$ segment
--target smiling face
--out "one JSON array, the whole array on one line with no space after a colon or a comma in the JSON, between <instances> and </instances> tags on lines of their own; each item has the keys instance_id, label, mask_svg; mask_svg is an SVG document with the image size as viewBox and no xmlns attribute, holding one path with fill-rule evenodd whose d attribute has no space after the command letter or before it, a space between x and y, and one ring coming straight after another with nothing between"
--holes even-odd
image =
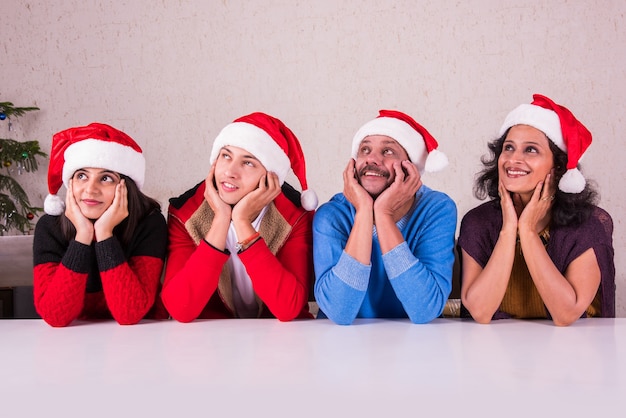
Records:
<instances>
[{"instance_id":1,"label":"smiling face","mask_svg":"<svg viewBox=\"0 0 626 418\"><path fill-rule=\"evenodd\" d=\"M116 187L122 179L118 173L106 169L96 168L81 168L75 172L72 178L72 187L74 197L83 215L89 219L95 220L99 218L109 207L114 200Z\"/></svg>"},{"instance_id":2,"label":"smiling face","mask_svg":"<svg viewBox=\"0 0 626 418\"><path fill-rule=\"evenodd\" d=\"M398 142L388 136L378 135L374 135L365 137L361 142L357 154L355 167L358 181L361 185L374 199L392 184L395 178L395 172L392 165L396 162L400 163L405 160L409 159L406 151Z\"/></svg>"},{"instance_id":3,"label":"smiling face","mask_svg":"<svg viewBox=\"0 0 626 418\"><path fill-rule=\"evenodd\" d=\"M526 125L518 125L511 127L503 143L503 148L498 160L498 176L508 191L521 194L523 201L529 201L538 183L544 180L554 166L554 155L550 148L549 141L545 134L536 128Z\"/></svg>"},{"instance_id":4,"label":"smiling face","mask_svg":"<svg viewBox=\"0 0 626 418\"><path fill-rule=\"evenodd\" d=\"M246 195L257 188L261 177L267 173L267 171L262 163L253 155L244 149L233 146L223 146L220 151L215 162L215 181L220 198L225 202L231 205L235 205Z\"/></svg>"}]
</instances>

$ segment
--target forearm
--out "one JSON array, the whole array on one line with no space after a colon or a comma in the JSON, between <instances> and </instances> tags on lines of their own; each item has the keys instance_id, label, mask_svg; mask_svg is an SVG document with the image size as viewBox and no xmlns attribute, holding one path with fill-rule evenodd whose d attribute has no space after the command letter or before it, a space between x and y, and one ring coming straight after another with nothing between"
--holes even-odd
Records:
<instances>
[{"instance_id":1,"label":"forearm","mask_svg":"<svg viewBox=\"0 0 626 418\"><path fill-rule=\"evenodd\" d=\"M87 273L80 273L72 271L61 264L46 263L35 266L33 278L35 307L39 315L50 325L56 327L63 327L68 325L73 321L78 318L84 306L84 301Z\"/></svg>"},{"instance_id":2,"label":"forearm","mask_svg":"<svg viewBox=\"0 0 626 418\"><path fill-rule=\"evenodd\" d=\"M134 324L140 321L154 304L163 266L163 260L159 258L150 256L135 256L126 261L123 251L118 241L114 237L96 244L96 252L104 294L109 311L115 320L122 325Z\"/></svg>"},{"instance_id":3,"label":"forearm","mask_svg":"<svg viewBox=\"0 0 626 418\"><path fill-rule=\"evenodd\" d=\"M402 304L403 308L413 323L426 323L440 315L450 294L452 283L452 270L454 259L451 240L449 249L442 247L440 249L432 248L431 253L421 258L416 257L405 241L383 256L384 265L391 284L398 299Z\"/></svg>"},{"instance_id":4,"label":"forearm","mask_svg":"<svg viewBox=\"0 0 626 418\"><path fill-rule=\"evenodd\" d=\"M335 265L330 267L317 277L315 284L315 297L319 307L329 319L340 325L347 325L352 323L357 316L363 302L368 287L371 265L364 265L343 252ZM316 265L316 272L319 270Z\"/></svg>"},{"instance_id":5,"label":"forearm","mask_svg":"<svg viewBox=\"0 0 626 418\"><path fill-rule=\"evenodd\" d=\"M353 258L363 264L367 265L371 264L372 235L373 221L373 212L361 210L356 212L353 225L348 237L344 251Z\"/></svg>"},{"instance_id":6,"label":"forearm","mask_svg":"<svg viewBox=\"0 0 626 418\"><path fill-rule=\"evenodd\" d=\"M42 241L42 235L35 235L35 260L50 260L46 262L37 262L34 266L34 301L37 311L50 325L59 327L68 325L79 316L84 307L84 302L88 272L92 263L93 255L90 247L72 240L62 254L60 253L53 257L54 250L43 243L53 242L44 236Z\"/></svg>"},{"instance_id":7,"label":"forearm","mask_svg":"<svg viewBox=\"0 0 626 418\"><path fill-rule=\"evenodd\" d=\"M221 271L227 259L228 255L210 246L206 242L202 242L189 256L175 252L171 252L167 263L165 279L162 292L162 299L166 308L173 318L181 322L190 322L198 317L217 288Z\"/></svg>"},{"instance_id":8,"label":"forearm","mask_svg":"<svg viewBox=\"0 0 626 418\"><path fill-rule=\"evenodd\" d=\"M543 302L550 313L556 325L569 325L580 317L589 304L580 300L574 288L556 267L547 252L539 236L534 232L525 233L520 231L520 239L522 251L530 274Z\"/></svg>"},{"instance_id":9,"label":"forearm","mask_svg":"<svg viewBox=\"0 0 626 418\"><path fill-rule=\"evenodd\" d=\"M467 253L463 253L463 263L464 267L461 292L462 302L477 322L484 323L490 322L494 314L500 306L507 289L512 270L516 245L516 233L501 233L497 241L486 265L482 269Z\"/></svg>"},{"instance_id":10,"label":"forearm","mask_svg":"<svg viewBox=\"0 0 626 418\"><path fill-rule=\"evenodd\" d=\"M377 213L375 220L379 244L383 255L395 248L405 240L394 219L388 215L378 215Z\"/></svg>"},{"instance_id":11,"label":"forearm","mask_svg":"<svg viewBox=\"0 0 626 418\"><path fill-rule=\"evenodd\" d=\"M269 249L264 240L260 239L251 246L239 254L240 259L246 268L254 287L255 292L276 318L282 321L290 321L298 316L308 302L308 288L312 273L312 262L310 258L310 251L304 250L298 254L292 253L286 257L276 257Z\"/></svg>"}]
</instances>

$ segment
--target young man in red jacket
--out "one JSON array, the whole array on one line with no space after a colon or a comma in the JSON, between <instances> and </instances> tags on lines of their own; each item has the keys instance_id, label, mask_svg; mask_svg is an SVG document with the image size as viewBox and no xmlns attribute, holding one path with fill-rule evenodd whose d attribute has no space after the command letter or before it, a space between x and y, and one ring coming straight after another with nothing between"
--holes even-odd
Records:
<instances>
[{"instance_id":1,"label":"young man in red jacket","mask_svg":"<svg viewBox=\"0 0 626 418\"><path fill-rule=\"evenodd\" d=\"M189 322L199 318L243 318L274 317L284 322L297 318L311 318L308 307L308 296L313 274L312 251L312 212L317 205L317 196L307 188L304 157L298 139L280 120L263 113L254 113L237 119L222 130L215 140L210 157L211 169L206 179L179 197L171 199L168 218L169 248L162 299L172 317L181 322ZM283 181L291 168L302 186L302 194Z\"/></svg>"}]
</instances>

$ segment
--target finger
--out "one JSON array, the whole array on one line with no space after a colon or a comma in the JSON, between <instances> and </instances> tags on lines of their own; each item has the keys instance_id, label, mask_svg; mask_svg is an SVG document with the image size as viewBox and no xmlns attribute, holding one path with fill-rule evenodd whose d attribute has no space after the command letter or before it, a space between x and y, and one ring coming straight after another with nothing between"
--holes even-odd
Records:
<instances>
[{"instance_id":1,"label":"finger","mask_svg":"<svg viewBox=\"0 0 626 418\"><path fill-rule=\"evenodd\" d=\"M66 207L69 207L71 203L70 197L73 196L72 180L71 178L68 182L66 195L65 198L66 203Z\"/></svg>"},{"instance_id":2,"label":"finger","mask_svg":"<svg viewBox=\"0 0 626 418\"><path fill-rule=\"evenodd\" d=\"M120 206L126 210L128 206L128 190L126 184L125 179L122 179L120 183Z\"/></svg>"},{"instance_id":3,"label":"finger","mask_svg":"<svg viewBox=\"0 0 626 418\"><path fill-rule=\"evenodd\" d=\"M510 201L510 195L508 191L504 186L502 182L499 182L498 189L499 196L502 204L503 204L508 201Z\"/></svg>"},{"instance_id":4,"label":"finger","mask_svg":"<svg viewBox=\"0 0 626 418\"><path fill-rule=\"evenodd\" d=\"M551 201L554 200L556 192L556 185L554 181L554 169L552 169L550 173L546 176L544 189L544 193L542 195L542 200L547 200Z\"/></svg>"},{"instance_id":5,"label":"finger","mask_svg":"<svg viewBox=\"0 0 626 418\"><path fill-rule=\"evenodd\" d=\"M273 172L268 172L267 177L267 179L268 185L270 189L280 189L280 182L277 174Z\"/></svg>"},{"instance_id":6,"label":"finger","mask_svg":"<svg viewBox=\"0 0 626 418\"><path fill-rule=\"evenodd\" d=\"M269 186L269 177L267 172L266 174L262 175L259 180L258 189L259 190L262 192L268 190Z\"/></svg>"},{"instance_id":7,"label":"finger","mask_svg":"<svg viewBox=\"0 0 626 418\"><path fill-rule=\"evenodd\" d=\"M401 164L400 162L394 162L392 166L392 168L394 172L394 183L402 183L404 180L404 173L402 169Z\"/></svg>"},{"instance_id":8,"label":"finger","mask_svg":"<svg viewBox=\"0 0 626 418\"><path fill-rule=\"evenodd\" d=\"M355 160L351 158L348 163L344 171L343 176L344 180L344 184L347 184L356 179Z\"/></svg>"},{"instance_id":9,"label":"finger","mask_svg":"<svg viewBox=\"0 0 626 418\"><path fill-rule=\"evenodd\" d=\"M531 201L539 201L539 200L541 197L543 189L544 183L543 181L540 181L536 186L533 192L533 194L531 198Z\"/></svg>"}]
</instances>

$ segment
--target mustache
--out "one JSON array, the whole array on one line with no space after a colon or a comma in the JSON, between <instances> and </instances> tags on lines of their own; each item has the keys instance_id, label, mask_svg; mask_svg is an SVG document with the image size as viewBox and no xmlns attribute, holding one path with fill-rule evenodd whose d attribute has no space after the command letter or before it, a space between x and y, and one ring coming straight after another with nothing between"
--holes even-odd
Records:
<instances>
[{"instance_id":1,"label":"mustache","mask_svg":"<svg viewBox=\"0 0 626 418\"><path fill-rule=\"evenodd\" d=\"M359 177L363 177L366 172L371 172L382 175L386 178L390 178L390 173L386 170L382 169L378 166L372 165L367 165L358 171Z\"/></svg>"}]
</instances>

